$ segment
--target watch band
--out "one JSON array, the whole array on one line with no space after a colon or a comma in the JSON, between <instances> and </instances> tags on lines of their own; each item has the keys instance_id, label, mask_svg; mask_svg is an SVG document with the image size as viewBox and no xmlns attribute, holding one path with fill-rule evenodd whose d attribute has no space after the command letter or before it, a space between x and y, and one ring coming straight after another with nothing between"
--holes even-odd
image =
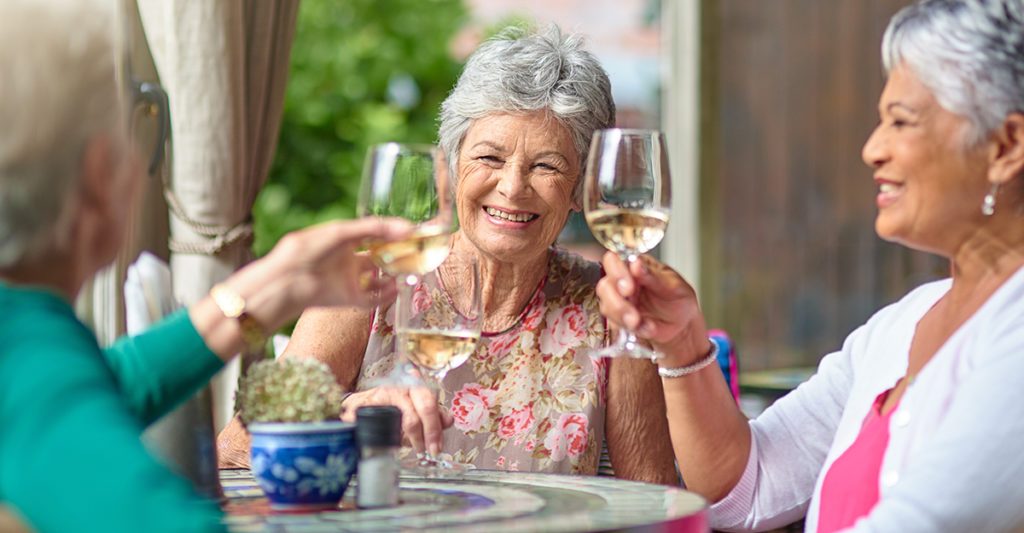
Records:
<instances>
[{"instance_id":1,"label":"watch band","mask_svg":"<svg viewBox=\"0 0 1024 533\"><path fill-rule=\"evenodd\" d=\"M241 333L250 353L264 350L267 337L261 325L246 312L246 300L236 292L223 284L216 284L210 291L210 295L225 316L236 320L240 327Z\"/></svg>"}]
</instances>

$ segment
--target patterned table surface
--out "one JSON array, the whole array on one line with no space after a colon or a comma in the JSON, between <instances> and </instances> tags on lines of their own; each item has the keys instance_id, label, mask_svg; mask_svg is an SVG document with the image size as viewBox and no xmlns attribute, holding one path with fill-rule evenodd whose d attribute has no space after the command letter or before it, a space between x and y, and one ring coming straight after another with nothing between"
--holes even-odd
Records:
<instances>
[{"instance_id":1,"label":"patterned table surface","mask_svg":"<svg viewBox=\"0 0 1024 533\"><path fill-rule=\"evenodd\" d=\"M358 487L358 476L354 477L339 508L335 510L300 514L273 512L248 470L221 470L220 477L225 497L226 523L232 532L384 532L422 530L462 532L537 531L553 532L616 531L655 531L708 532L705 500L697 495L679 488L600 477L472 470L454 478L434 479L403 475L400 480L400 505L394 508L367 510L355 508L354 497Z\"/></svg>"}]
</instances>

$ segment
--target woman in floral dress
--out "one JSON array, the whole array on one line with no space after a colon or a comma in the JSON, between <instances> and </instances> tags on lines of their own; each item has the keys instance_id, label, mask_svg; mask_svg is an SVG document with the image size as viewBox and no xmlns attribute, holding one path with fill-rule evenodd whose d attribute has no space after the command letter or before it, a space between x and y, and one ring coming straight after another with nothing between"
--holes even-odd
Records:
<instances>
[{"instance_id":1,"label":"woman in floral dress","mask_svg":"<svg viewBox=\"0 0 1024 533\"><path fill-rule=\"evenodd\" d=\"M442 105L439 138L457 182L456 199L461 229L453 237L453 251L475 255L480 266L484 307L483 335L473 357L447 374L436 397L429 389L365 388L394 367L394 311L391 304L372 311L326 308L305 311L284 355L317 358L329 364L342 384L355 392L342 403L349 418L360 404L395 404L403 410L403 432L411 446L480 468L596 475L605 443L616 476L662 483L677 483L659 377L650 361L625 358L591 360L590 352L607 344L611 338L594 292L602 267L553 246L571 210L580 210L583 168L593 131L614 125L615 110L606 73L577 36L563 36L555 26L535 34L512 29L485 43L470 57L455 88ZM244 434L234 425L221 434L221 465L246 464ZM445 289L429 274L414 292L414 301L442 297Z\"/></svg>"}]
</instances>

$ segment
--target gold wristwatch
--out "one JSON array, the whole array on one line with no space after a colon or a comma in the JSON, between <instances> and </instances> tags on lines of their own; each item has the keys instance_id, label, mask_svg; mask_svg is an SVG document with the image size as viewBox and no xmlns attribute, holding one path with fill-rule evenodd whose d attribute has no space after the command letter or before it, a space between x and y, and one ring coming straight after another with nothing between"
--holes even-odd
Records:
<instances>
[{"instance_id":1,"label":"gold wristwatch","mask_svg":"<svg viewBox=\"0 0 1024 533\"><path fill-rule=\"evenodd\" d=\"M250 353L264 350L267 337L261 325L246 312L246 300L236 292L223 284L217 284L210 290L210 294L214 301L226 317L236 319L240 327L242 336L248 347Z\"/></svg>"}]
</instances>

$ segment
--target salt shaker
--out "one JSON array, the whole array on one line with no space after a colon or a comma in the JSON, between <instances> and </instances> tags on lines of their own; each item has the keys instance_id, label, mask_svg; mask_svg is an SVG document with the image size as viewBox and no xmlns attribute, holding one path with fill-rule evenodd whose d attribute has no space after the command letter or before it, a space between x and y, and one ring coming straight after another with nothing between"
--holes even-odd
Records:
<instances>
[{"instance_id":1,"label":"salt shaker","mask_svg":"<svg viewBox=\"0 0 1024 533\"><path fill-rule=\"evenodd\" d=\"M361 455L358 467L358 480L357 507L364 508L389 507L398 505L398 479L399 469L397 455L401 441L401 410L393 406L364 406L357 409L357 424L356 433Z\"/></svg>"}]
</instances>

